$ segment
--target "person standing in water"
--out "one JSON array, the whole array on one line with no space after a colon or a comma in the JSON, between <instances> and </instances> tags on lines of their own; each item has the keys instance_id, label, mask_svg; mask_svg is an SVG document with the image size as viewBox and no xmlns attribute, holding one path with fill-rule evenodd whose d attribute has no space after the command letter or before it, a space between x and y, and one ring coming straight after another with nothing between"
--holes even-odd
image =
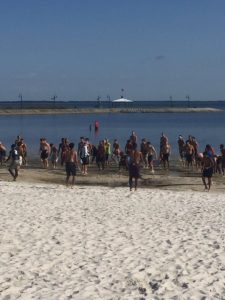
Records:
<instances>
[{"instance_id":1,"label":"person standing in water","mask_svg":"<svg viewBox=\"0 0 225 300\"><path fill-rule=\"evenodd\" d=\"M100 125L99 121L96 120L94 123L95 132L99 130Z\"/></svg>"}]
</instances>

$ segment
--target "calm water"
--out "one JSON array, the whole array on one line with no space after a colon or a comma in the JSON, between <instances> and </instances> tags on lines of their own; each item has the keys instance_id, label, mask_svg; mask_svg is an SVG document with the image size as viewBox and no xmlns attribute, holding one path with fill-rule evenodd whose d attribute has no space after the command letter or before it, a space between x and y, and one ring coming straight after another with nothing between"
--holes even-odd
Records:
<instances>
[{"instance_id":1,"label":"calm water","mask_svg":"<svg viewBox=\"0 0 225 300\"><path fill-rule=\"evenodd\" d=\"M117 138L123 147L132 130L137 133L139 140L144 137L151 141L159 150L159 138L162 131L168 136L172 147L173 154L177 154L177 138L180 133L186 138L190 134L196 137L200 145L200 149L203 149L206 143L211 143L217 151L220 143L225 143L225 112L220 113L140 113L118 114L90 114L56 115L9 116L0 116L0 140L9 148L15 138L18 134L23 136L29 148L29 152L33 155L38 153L40 137L46 137L47 140L58 145L60 141L61 137L66 137L77 144L80 136L89 137L93 143L97 143L100 139L107 138L111 140ZM100 127L97 137L92 126L92 131L89 130L89 125L94 123L95 119L100 122Z\"/></svg>"}]
</instances>

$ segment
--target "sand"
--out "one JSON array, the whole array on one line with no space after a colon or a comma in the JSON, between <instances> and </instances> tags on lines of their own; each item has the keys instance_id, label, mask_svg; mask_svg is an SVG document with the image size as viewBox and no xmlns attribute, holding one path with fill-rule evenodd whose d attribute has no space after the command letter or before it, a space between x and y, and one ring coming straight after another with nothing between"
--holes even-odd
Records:
<instances>
[{"instance_id":1,"label":"sand","mask_svg":"<svg viewBox=\"0 0 225 300\"><path fill-rule=\"evenodd\" d=\"M147 170L143 171L139 189L135 192L130 192L127 185L127 177L125 171L119 174L112 170L111 175L91 173L87 177L78 176L76 186L72 189L64 185L65 173L61 170L45 170L30 168L22 170L17 182L13 182L3 167L0 174L1 205L0 228L0 299L75 299L79 300L110 299L147 299L224 299L225 291L225 243L224 222L225 202L223 178L214 177L212 192L202 192L203 188L198 173L183 172L183 177L174 169L172 175L156 169L156 175L149 175Z\"/></svg>"},{"instance_id":2,"label":"sand","mask_svg":"<svg viewBox=\"0 0 225 300\"><path fill-rule=\"evenodd\" d=\"M164 107L156 108L152 108L73 108L75 109L69 108L63 108L59 109L53 108L36 108L24 109L26 108L20 109L0 109L0 115L41 115L64 114L86 114L119 113L179 113L208 112L221 112L225 110L215 108L207 107L200 108L196 107L181 107L183 108L177 107Z\"/></svg>"}]
</instances>

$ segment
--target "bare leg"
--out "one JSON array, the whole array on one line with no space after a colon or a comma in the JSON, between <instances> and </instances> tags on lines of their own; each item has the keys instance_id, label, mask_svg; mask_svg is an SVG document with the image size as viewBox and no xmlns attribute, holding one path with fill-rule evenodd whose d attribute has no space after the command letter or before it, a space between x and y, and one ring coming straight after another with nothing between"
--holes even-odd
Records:
<instances>
[{"instance_id":1,"label":"bare leg","mask_svg":"<svg viewBox=\"0 0 225 300\"><path fill-rule=\"evenodd\" d=\"M16 179L18 176L18 169L16 168L15 170L14 181L16 181Z\"/></svg>"},{"instance_id":2,"label":"bare leg","mask_svg":"<svg viewBox=\"0 0 225 300\"><path fill-rule=\"evenodd\" d=\"M10 169L8 169L8 170L13 178L15 177L15 176L12 170Z\"/></svg>"},{"instance_id":3,"label":"bare leg","mask_svg":"<svg viewBox=\"0 0 225 300\"><path fill-rule=\"evenodd\" d=\"M205 177L202 177L202 180L206 190L208 189L206 182Z\"/></svg>"},{"instance_id":4,"label":"bare leg","mask_svg":"<svg viewBox=\"0 0 225 300\"><path fill-rule=\"evenodd\" d=\"M67 174L66 180L66 184L68 187L69 181L70 176L68 175Z\"/></svg>"},{"instance_id":5,"label":"bare leg","mask_svg":"<svg viewBox=\"0 0 225 300\"><path fill-rule=\"evenodd\" d=\"M135 177L135 192L137 189L137 185L138 179L139 178Z\"/></svg>"},{"instance_id":6,"label":"bare leg","mask_svg":"<svg viewBox=\"0 0 225 300\"><path fill-rule=\"evenodd\" d=\"M212 183L212 178L210 176L208 179L208 190L210 190Z\"/></svg>"},{"instance_id":7,"label":"bare leg","mask_svg":"<svg viewBox=\"0 0 225 300\"><path fill-rule=\"evenodd\" d=\"M130 191L132 191L133 185L133 180L132 176L129 176L129 183Z\"/></svg>"},{"instance_id":8,"label":"bare leg","mask_svg":"<svg viewBox=\"0 0 225 300\"><path fill-rule=\"evenodd\" d=\"M87 175L87 165L84 165L84 175Z\"/></svg>"}]
</instances>

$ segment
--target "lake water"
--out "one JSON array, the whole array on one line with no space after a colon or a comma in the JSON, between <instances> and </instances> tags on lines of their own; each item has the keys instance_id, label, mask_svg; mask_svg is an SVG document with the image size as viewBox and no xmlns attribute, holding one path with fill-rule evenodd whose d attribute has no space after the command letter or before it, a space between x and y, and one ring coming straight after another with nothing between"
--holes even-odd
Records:
<instances>
[{"instance_id":1,"label":"lake water","mask_svg":"<svg viewBox=\"0 0 225 300\"><path fill-rule=\"evenodd\" d=\"M218 153L219 144L225 143L225 112L218 112L216 113L137 113L86 114L56 115L37 115L15 116L0 116L0 140L9 148L14 141L17 135L22 135L29 149L29 153L33 155L38 154L40 137L45 137L48 141L58 145L60 141L61 137L66 137L77 144L81 135L90 138L91 142L97 144L100 139L108 138L112 141L116 137L122 146L124 146L133 129L137 133L139 141L144 137L151 141L158 151L159 147L159 141L162 131L168 136L172 149L172 153L177 155L178 151L177 146L177 137L180 134L187 138L189 134L196 137L200 145L202 151L207 143L212 144ZM92 127L92 131L89 130L89 126L96 120L100 121L100 129L96 136Z\"/></svg>"}]
</instances>

